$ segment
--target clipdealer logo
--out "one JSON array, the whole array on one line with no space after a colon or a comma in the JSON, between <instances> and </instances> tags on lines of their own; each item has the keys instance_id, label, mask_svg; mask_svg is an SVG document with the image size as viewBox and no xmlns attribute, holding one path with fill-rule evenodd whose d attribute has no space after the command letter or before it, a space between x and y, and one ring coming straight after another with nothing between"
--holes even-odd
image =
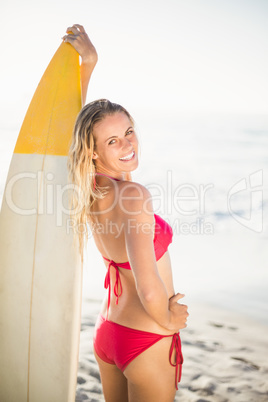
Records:
<instances>
[{"instance_id":1,"label":"clipdealer logo","mask_svg":"<svg viewBox=\"0 0 268 402\"><path fill-rule=\"evenodd\" d=\"M262 191L263 183L263 170L259 170L249 175L248 179L244 178L240 180L232 186L228 193L227 198L227 202L228 210L230 214L237 222L245 227L258 233L261 233L263 230L263 189ZM242 196L249 198L249 207L247 216L236 210L232 203L235 204L235 199Z\"/></svg>"},{"instance_id":2,"label":"clipdealer logo","mask_svg":"<svg viewBox=\"0 0 268 402\"><path fill-rule=\"evenodd\" d=\"M57 226L66 225L66 219L70 221L69 229L73 227L73 220L69 218L73 215L73 211L68 207L68 196L71 191L78 191L76 185L60 183L52 172L25 172L12 176L6 186L5 197L6 203L13 212L20 215L51 215L55 217ZM188 183L183 183L177 186L172 182L172 171L168 171L164 186L152 182L147 188L152 194L152 199L157 205L156 212L170 216L175 212L178 217L171 224L175 233L186 235L191 234L214 234L214 222L209 222L205 219L207 210L207 194L215 187L213 183L195 185ZM259 170L250 174L247 178L243 178L236 182L228 191L226 195L227 211L235 221L247 228L258 233L263 232L263 170ZM241 198L243 203L248 202L249 206L244 212L236 206L241 204ZM25 183L29 195L25 203L24 197L18 196L24 193ZM191 217L199 217L193 222ZM16 192L17 197L13 198ZM116 197L115 202L119 201Z\"/></svg>"}]
</instances>

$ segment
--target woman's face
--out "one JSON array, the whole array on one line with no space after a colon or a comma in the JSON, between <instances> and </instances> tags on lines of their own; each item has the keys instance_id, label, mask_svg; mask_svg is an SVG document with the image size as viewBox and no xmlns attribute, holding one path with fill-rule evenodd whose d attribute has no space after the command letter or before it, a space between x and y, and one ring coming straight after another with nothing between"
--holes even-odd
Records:
<instances>
[{"instance_id":1,"label":"woman's face","mask_svg":"<svg viewBox=\"0 0 268 402\"><path fill-rule=\"evenodd\" d=\"M96 166L99 171L114 173L130 172L136 169L138 165L138 141L132 123L124 112L118 112L111 115L107 115L103 120L95 124L93 131L95 142L95 150L93 153L93 158L95 161Z\"/></svg>"}]
</instances>

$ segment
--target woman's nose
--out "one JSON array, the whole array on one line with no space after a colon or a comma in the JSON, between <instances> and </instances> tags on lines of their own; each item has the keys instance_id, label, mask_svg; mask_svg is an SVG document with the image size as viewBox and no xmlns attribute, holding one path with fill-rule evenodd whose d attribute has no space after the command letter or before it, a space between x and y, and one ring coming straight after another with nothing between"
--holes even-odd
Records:
<instances>
[{"instance_id":1,"label":"woman's nose","mask_svg":"<svg viewBox=\"0 0 268 402\"><path fill-rule=\"evenodd\" d=\"M131 141L129 139L125 138L123 141L122 148L125 150L132 150L133 148Z\"/></svg>"}]
</instances>

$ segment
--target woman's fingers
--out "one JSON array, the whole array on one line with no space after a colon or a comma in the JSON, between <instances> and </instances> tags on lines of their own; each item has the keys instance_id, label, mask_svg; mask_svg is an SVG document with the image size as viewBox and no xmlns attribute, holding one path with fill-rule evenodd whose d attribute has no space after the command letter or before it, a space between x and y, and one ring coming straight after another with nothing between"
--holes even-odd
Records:
<instances>
[{"instance_id":1,"label":"woman's fingers","mask_svg":"<svg viewBox=\"0 0 268 402\"><path fill-rule=\"evenodd\" d=\"M69 34L73 33L73 34L77 35L81 32L74 26L70 27L69 26L66 30L66 33Z\"/></svg>"},{"instance_id":2,"label":"woman's fingers","mask_svg":"<svg viewBox=\"0 0 268 402\"><path fill-rule=\"evenodd\" d=\"M82 62L88 65L93 69L96 63L97 63L98 57L96 50L85 31L83 26L78 24L74 24L74 25L66 29L67 35L64 35L62 39L66 42L70 43L76 50L80 55L82 59Z\"/></svg>"},{"instance_id":3,"label":"woman's fingers","mask_svg":"<svg viewBox=\"0 0 268 402\"><path fill-rule=\"evenodd\" d=\"M80 34L84 34L86 33L85 30L83 26L78 24L74 24L72 27L68 27L66 30L66 33L69 34L79 35Z\"/></svg>"},{"instance_id":4,"label":"woman's fingers","mask_svg":"<svg viewBox=\"0 0 268 402\"><path fill-rule=\"evenodd\" d=\"M73 34L77 35L81 33L82 34L86 33L85 32L85 30L83 26L78 24L74 24L73 26L67 28L66 33L72 32Z\"/></svg>"},{"instance_id":5,"label":"woman's fingers","mask_svg":"<svg viewBox=\"0 0 268 402\"><path fill-rule=\"evenodd\" d=\"M78 28L81 33L85 33L85 30L83 26L79 24L74 24L73 27Z\"/></svg>"},{"instance_id":6,"label":"woman's fingers","mask_svg":"<svg viewBox=\"0 0 268 402\"><path fill-rule=\"evenodd\" d=\"M172 313L174 317L174 321L177 326L178 330L186 327L187 318L189 315L188 311L188 306L177 302L185 296L186 295L179 293L177 293L169 299L169 309Z\"/></svg>"},{"instance_id":7,"label":"woman's fingers","mask_svg":"<svg viewBox=\"0 0 268 402\"><path fill-rule=\"evenodd\" d=\"M63 36L63 38L62 38L64 41L65 42L71 43L72 41L76 40L76 35L72 34L68 34L68 35Z\"/></svg>"},{"instance_id":8,"label":"woman's fingers","mask_svg":"<svg viewBox=\"0 0 268 402\"><path fill-rule=\"evenodd\" d=\"M169 329L175 330L177 331L187 326L187 318L189 315L187 310L187 306L180 304L175 302L169 305L169 309L171 316L171 325Z\"/></svg>"},{"instance_id":9,"label":"woman's fingers","mask_svg":"<svg viewBox=\"0 0 268 402\"><path fill-rule=\"evenodd\" d=\"M185 295L180 293L178 293L176 294L169 299L170 302L176 303L176 302L184 297L185 297Z\"/></svg>"}]
</instances>

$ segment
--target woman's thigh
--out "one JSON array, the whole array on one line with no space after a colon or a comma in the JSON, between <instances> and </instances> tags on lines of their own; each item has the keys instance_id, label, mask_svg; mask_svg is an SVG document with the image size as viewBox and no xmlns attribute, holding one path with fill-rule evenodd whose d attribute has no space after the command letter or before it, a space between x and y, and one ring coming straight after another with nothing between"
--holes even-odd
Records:
<instances>
[{"instance_id":1,"label":"woman's thigh","mask_svg":"<svg viewBox=\"0 0 268 402\"><path fill-rule=\"evenodd\" d=\"M175 397L176 390L175 385L175 368L169 363L169 353L172 340L172 337L166 337L157 342L139 355L126 367L124 374L128 381L129 402L173 402Z\"/></svg>"},{"instance_id":2,"label":"woman's thigh","mask_svg":"<svg viewBox=\"0 0 268 402\"><path fill-rule=\"evenodd\" d=\"M116 365L110 364L105 362L99 358L94 349L94 354L97 361L99 367L102 385L104 397L106 402L128 402L128 389L127 380L125 376L122 372Z\"/></svg>"}]
</instances>

